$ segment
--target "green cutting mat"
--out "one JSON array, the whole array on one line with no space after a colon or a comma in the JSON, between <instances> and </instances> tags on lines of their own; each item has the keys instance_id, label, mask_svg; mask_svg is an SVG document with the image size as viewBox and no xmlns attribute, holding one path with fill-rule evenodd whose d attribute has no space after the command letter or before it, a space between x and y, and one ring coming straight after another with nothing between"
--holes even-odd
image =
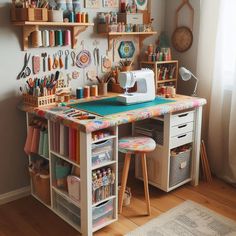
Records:
<instances>
[{"instance_id":1,"label":"green cutting mat","mask_svg":"<svg viewBox=\"0 0 236 236\"><path fill-rule=\"evenodd\" d=\"M158 97L153 101L129 105L125 105L117 101L117 97L112 97L114 98L109 98L98 100L87 102L75 104L74 103L71 107L86 111L90 113L94 113L98 115L105 116L120 113L138 109L143 108L164 104L172 102L175 100L171 100Z\"/></svg>"}]
</instances>

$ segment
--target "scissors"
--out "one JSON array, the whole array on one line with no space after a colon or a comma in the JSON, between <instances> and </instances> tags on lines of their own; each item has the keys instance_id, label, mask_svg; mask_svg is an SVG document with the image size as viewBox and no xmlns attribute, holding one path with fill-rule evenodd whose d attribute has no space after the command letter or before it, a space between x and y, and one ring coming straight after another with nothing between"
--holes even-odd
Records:
<instances>
[{"instance_id":1,"label":"scissors","mask_svg":"<svg viewBox=\"0 0 236 236\"><path fill-rule=\"evenodd\" d=\"M28 57L28 55L26 52L24 60L24 65L22 70L17 77L18 80L22 78L26 78L27 77L31 74L31 70L29 66L28 65L31 55L30 53Z\"/></svg>"}]
</instances>

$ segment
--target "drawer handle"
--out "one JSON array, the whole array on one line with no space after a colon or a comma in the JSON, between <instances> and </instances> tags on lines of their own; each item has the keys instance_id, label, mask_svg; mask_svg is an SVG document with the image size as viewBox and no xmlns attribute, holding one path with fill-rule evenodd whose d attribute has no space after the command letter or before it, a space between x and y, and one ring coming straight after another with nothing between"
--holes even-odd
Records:
<instances>
[{"instance_id":1,"label":"drawer handle","mask_svg":"<svg viewBox=\"0 0 236 236\"><path fill-rule=\"evenodd\" d=\"M183 114L177 116L179 117L182 118L180 117L185 117L190 113L187 113Z\"/></svg>"},{"instance_id":2,"label":"drawer handle","mask_svg":"<svg viewBox=\"0 0 236 236\"><path fill-rule=\"evenodd\" d=\"M184 128L188 125L186 124L184 125L182 125L178 126L179 129Z\"/></svg>"},{"instance_id":3,"label":"drawer handle","mask_svg":"<svg viewBox=\"0 0 236 236\"><path fill-rule=\"evenodd\" d=\"M183 138L187 136L187 134L186 134L176 137L180 139L181 138Z\"/></svg>"}]
</instances>

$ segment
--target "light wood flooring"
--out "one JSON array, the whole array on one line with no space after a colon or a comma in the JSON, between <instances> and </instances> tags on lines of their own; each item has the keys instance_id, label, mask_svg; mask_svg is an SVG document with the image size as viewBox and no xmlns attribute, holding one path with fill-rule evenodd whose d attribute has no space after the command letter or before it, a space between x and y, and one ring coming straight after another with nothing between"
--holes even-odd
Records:
<instances>
[{"instance_id":1,"label":"light wood flooring","mask_svg":"<svg viewBox=\"0 0 236 236\"><path fill-rule=\"evenodd\" d=\"M219 213L236 221L236 189L229 185L217 179L213 179L213 183L209 184L201 182L198 187L193 187L187 184L170 193L166 193L150 186L151 209L152 213L149 217L145 216L146 205L145 204L143 190L143 182L136 180L131 180L132 183L128 183L128 186L131 186L133 195L130 206L123 209L122 215L119 215L119 221L101 230L94 234L96 236L116 236L123 235L163 213L176 206L186 200L192 200ZM41 204L31 196L29 196L13 202L0 206L0 236L78 236L81 235L47 208Z\"/></svg>"}]
</instances>

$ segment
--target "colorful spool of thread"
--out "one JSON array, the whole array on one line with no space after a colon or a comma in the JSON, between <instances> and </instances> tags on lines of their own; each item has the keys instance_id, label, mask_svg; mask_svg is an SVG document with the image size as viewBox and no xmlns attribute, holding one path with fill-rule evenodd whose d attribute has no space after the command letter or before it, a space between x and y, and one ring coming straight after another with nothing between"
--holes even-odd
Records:
<instances>
[{"instance_id":1,"label":"colorful spool of thread","mask_svg":"<svg viewBox=\"0 0 236 236\"><path fill-rule=\"evenodd\" d=\"M32 47L37 48L42 46L42 32L39 30L35 30L37 31L32 32Z\"/></svg>"},{"instance_id":2,"label":"colorful spool of thread","mask_svg":"<svg viewBox=\"0 0 236 236\"><path fill-rule=\"evenodd\" d=\"M43 47L49 47L49 31L48 30L44 30L43 32L42 30L42 43Z\"/></svg>"},{"instance_id":3,"label":"colorful spool of thread","mask_svg":"<svg viewBox=\"0 0 236 236\"><path fill-rule=\"evenodd\" d=\"M55 31L54 30L50 30L49 33L49 45L50 47L54 47L55 45Z\"/></svg>"},{"instance_id":4,"label":"colorful spool of thread","mask_svg":"<svg viewBox=\"0 0 236 236\"><path fill-rule=\"evenodd\" d=\"M64 45L67 46L71 45L71 31L69 30L65 30L64 35Z\"/></svg>"},{"instance_id":5,"label":"colorful spool of thread","mask_svg":"<svg viewBox=\"0 0 236 236\"><path fill-rule=\"evenodd\" d=\"M90 87L88 86L84 86L84 98L86 98L90 97Z\"/></svg>"},{"instance_id":6,"label":"colorful spool of thread","mask_svg":"<svg viewBox=\"0 0 236 236\"><path fill-rule=\"evenodd\" d=\"M79 11L76 15L76 22L80 23L81 21L81 13Z\"/></svg>"},{"instance_id":7,"label":"colorful spool of thread","mask_svg":"<svg viewBox=\"0 0 236 236\"><path fill-rule=\"evenodd\" d=\"M75 16L73 11L72 10L69 14L69 22L75 22Z\"/></svg>"},{"instance_id":8,"label":"colorful spool of thread","mask_svg":"<svg viewBox=\"0 0 236 236\"><path fill-rule=\"evenodd\" d=\"M55 45L58 46L62 46L63 44L63 35L61 30L56 30L55 33Z\"/></svg>"},{"instance_id":9,"label":"colorful spool of thread","mask_svg":"<svg viewBox=\"0 0 236 236\"><path fill-rule=\"evenodd\" d=\"M98 86L96 85L92 85L90 88L90 95L93 96L98 96Z\"/></svg>"},{"instance_id":10,"label":"colorful spool of thread","mask_svg":"<svg viewBox=\"0 0 236 236\"><path fill-rule=\"evenodd\" d=\"M84 88L80 87L76 89L76 98L79 99L83 98L83 89Z\"/></svg>"}]
</instances>

